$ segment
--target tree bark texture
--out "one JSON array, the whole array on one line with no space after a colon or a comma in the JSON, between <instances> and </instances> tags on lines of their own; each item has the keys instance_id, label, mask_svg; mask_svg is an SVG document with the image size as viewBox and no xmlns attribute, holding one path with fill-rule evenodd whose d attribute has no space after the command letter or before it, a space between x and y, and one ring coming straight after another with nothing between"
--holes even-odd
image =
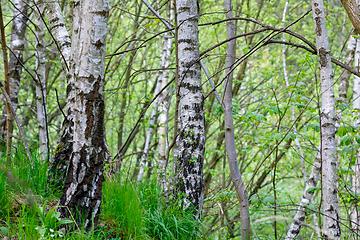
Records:
<instances>
[{"instance_id":1,"label":"tree bark texture","mask_svg":"<svg viewBox=\"0 0 360 240\"><path fill-rule=\"evenodd\" d=\"M319 179L321 164L321 157L319 152L316 157L309 177L306 182L304 191L303 196L293 220L288 231L285 239L288 240L296 238L299 234L304 223L306 215L306 206L309 205L312 200L316 185L317 185Z\"/></svg>"},{"instance_id":2,"label":"tree bark texture","mask_svg":"<svg viewBox=\"0 0 360 240\"><path fill-rule=\"evenodd\" d=\"M9 55L9 80L10 96L12 104L15 110L18 108L18 97L20 81L21 74L22 70L23 52L24 48L26 27L27 19L27 13L28 9L26 5L22 0L16 0L13 2L15 6L14 11L14 17L12 26L10 47L11 51ZM4 106L2 118L1 118L0 122L4 123L4 125L0 127L5 131L5 125L7 114L6 106ZM12 126L11 128L11 132L12 134Z\"/></svg>"},{"instance_id":3,"label":"tree bark texture","mask_svg":"<svg viewBox=\"0 0 360 240\"><path fill-rule=\"evenodd\" d=\"M67 98L66 103L65 118L63 121L60 140L57 148L56 148L51 167L48 180L51 184L55 184L61 188L64 184L67 168L72 150L73 134L73 119L75 96L74 78L72 77L69 70L71 47L71 43L70 36L66 28L65 22L63 17L59 3L56 1L45 1L46 6L46 10L49 28L59 48L59 54L61 54L61 60L63 68L66 73L67 85L66 96ZM77 49L73 49L73 51L77 51Z\"/></svg>"},{"instance_id":4,"label":"tree bark texture","mask_svg":"<svg viewBox=\"0 0 360 240\"><path fill-rule=\"evenodd\" d=\"M0 15L1 13L0 20L1 42L2 51L3 57L4 72L5 78L5 90L8 96L10 96L10 87L9 70L9 66L7 52L7 47L5 33L5 29L3 19L3 15L1 5L0 3ZM12 138L12 121L11 102L7 98L6 101L6 124L7 139L6 144L6 156L9 161L10 161L11 152Z\"/></svg>"},{"instance_id":5,"label":"tree bark texture","mask_svg":"<svg viewBox=\"0 0 360 240\"><path fill-rule=\"evenodd\" d=\"M235 140L234 127L233 123L232 102L232 92L233 76L233 72L229 72L233 66L235 59L235 40L227 41L227 48L225 64L225 74L228 76L224 83L225 85L224 100L225 130L225 137L226 149L231 175L239 201L241 225L241 239L245 240L249 240L251 236L248 195L247 194L245 186L243 182L238 163L237 158ZM226 25L227 27L227 38L229 39L235 37L235 26L234 21L227 21ZM224 0L224 8L226 13L226 17L229 19L233 18L232 5L231 0Z\"/></svg>"},{"instance_id":6,"label":"tree bark texture","mask_svg":"<svg viewBox=\"0 0 360 240\"><path fill-rule=\"evenodd\" d=\"M159 105L160 101L165 97L166 91L163 91L161 95L154 101L149 123L149 126L146 137L145 142L144 150L142 155L140 167L138 177L138 181L142 180L144 175L145 167L148 157L148 152L156 122L156 116L158 111L160 107ZM160 70L157 80L156 87L154 95L155 97L159 93L162 88L166 86L169 73L169 70L166 70L170 64L170 60L172 40L171 38L164 38L162 53L161 66L160 68L164 70ZM169 11L170 23L173 19L173 7L170 1L170 13ZM166 111L163 106L161 110ZM170 33L167 33L166 36L170 36ZM164 115L161 116L164 121ZM163 166L159 166L161 170ZM158 137L160 138L165 138L160 136ZM158 118L160 119L160 114ZM159 138L159 143L161 142ZM166 145L161 145L162 147ZM165 84L162 83L165 82ZM160 153L160 148L159 151Z\"/></svg>"},{"instance_id":7,"label":"tree bark texture","mask_svg":"<svg viewBox=\"0 0 360 240\"><path fill-rule=\"evenodd\" d=\"M158 182L164 191L167 192L168 190L166 179L166 165L167 167L166 151L168 147L167 137L168 135L168 129L167 125L168 121L169 97L165 91L160 94L159 98L161 102L159 102L159 120L158 135L159 139L158 154L158 168L159 166L158 175ZM166 56L170 59L168 59L166 67L169 67L171 53L172 39L168 38L169 39L164 39L164 48L166 45ZM161 90L167 85L169 76L169 70L164 70L161 85ZM174 2L170 0L169 5L170 10L169 17L169 21L173 23L174 15ZM171 36L167 32L166 36Z\"/></svg>"},{"instance_id":8,"label":"tree bark texture","mask_svg":"<svg viewBox=\"0 0 360 240\"><path fill-rule=\"evenodd\" d=\"M353 110L354 128L358 128L360 124L360 77L354 76L353 99ZM353 167L354 173L352 180L352 192L354 196L358 196L360 193L360 152L359 149L356 157L355 166ZM355 232L359 232L359 220L360 214L358 210L358 205L356 202L351 208L351 219L352 223L351 224L352 228ZM355 55L355 69L360 70L360 42L357 40Z\"/></svg>"},{"instance_id":9,"label":"tree bark texture","mask_svg":"<svg viewBox=\"0 0 360 240\"><path fill-rule=\"evenodd\" d=\"M343 74L342 74L340 79L339 94L339 101L342 103L346 103L347 99L347 93L349 86L349 82L351 74L348 70L344 70ZM345 60L345 64L349 66L353 66L354 62L354 55L357 43L357 39L351 35L350 35L348 43L346 55Z\"/></svg>"},{"instance_id":10,"label":"tree bark texture","mask_svg":"<svg viewBox=\"0 0 360 240\"><path fill-rule=\"evenodd\" d=\"M70 65L71 77L74 78L76 92L74 110L74 124L73 149L67 173L63 194L60 200L60 205L67 206L75 217L78 225L82 225L82 220L84 220L84 228L87 229L97 225L99 215L102 196L102 183L104 179L103 173L106 150L104 131L104 74L105 52L105 41L107 30L107 21L109 13L109 0L82 0L80 1L74 1L74 13ZM62 215L66 217L66 208L61 208Z\"/></svg>"},{"instance_id":11,"label":"tree bark texture","mask_svg":"<svg viewBox=\"0 0 360 240\"><path fill-rule=\"evenodd\" d=\"M44 8L42 0L36 2L36 12L37 14L35 23L36 25L35 34L36 32L36 81L36 96L37 116L37 120L39 128L39 145L41 157L43 161L48 161L48 144L47 119L46 96L45 73L45 53L44 30L43 14Z\"/></svg>"},{"instance_id":12,"label":"tree bark texture","mask_svg":"<svg viewBox=\"0 0 360 240\"><path fill-rule=\"evenodd\" d=\"M321 124L321 148L322 170L322 196L324 213L323 224L323 237L330 239L340 239L341 232L339 222L339 206L337 190L337 173L336 146L335 137L336 129L335 125L336 121L335 104L332 69L329 43L324 12L324 5L323 0L312 0L312 9L315 32L318 58L320 70L321 88L321 114L320 118Z\"/></svg>"},{"instance_id":13,"label":"tree bark texture","mask_svg":"<svg viewBox=\"0 0 360 240\"><path fill-rule=\"evenodd\" d=\"M176 121L177 127L174 155L174 170L175 174L174 193L177 198L184 198L185 203L185 207L194 207L198 212L197 217L200 217L203 204L203 165L205 146L205 121L203 108L204 100L202 92L201 77L201 72L199 60L198 18L199 20L197 0L176 0L176 7L177 14L176 23L178 27L177 32L178 79L177 84L177 97L178 105L177 107L178 113Z\"/></svg>"},{"instance_id":14,"label":"tree bark texture","mask_svg":"<svg viewBox=\"0 0 360 240\"><path fill-rule=\"evenodd\" d=\"M356 30L359 35L360 33L360 12L357 1L355 0L341 0L341 1L352 24Z\"/></svg>"}]
</instances>

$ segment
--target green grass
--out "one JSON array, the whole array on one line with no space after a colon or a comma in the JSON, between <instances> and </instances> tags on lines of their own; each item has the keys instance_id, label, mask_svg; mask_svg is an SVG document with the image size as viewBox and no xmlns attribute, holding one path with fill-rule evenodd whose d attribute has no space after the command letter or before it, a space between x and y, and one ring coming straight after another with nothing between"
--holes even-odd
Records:
<instances>
[{"instance_id":1,"label":"green grass","mask_svg":"<svg viewBox=\"0 0 360 240\"><path fill-rule=\"evenodd\" d=\"M62 238L56 236L52 237L48 230L43 238L39 233L39 228L44 227L44 221L41 221L37 206L44 207L48 204L54 204L62 194L47 184L47 176L49 164L42 161L38 155L33 154L34 163L30 164L24 152L20 146L11 159L12 165L0 164L0 232L5 231L10 238L23 239L126 239L197 239L202 238L202 227L199 221L195 220L192 213L184 210L177 204L171 203L167 204L162 191L157 185L155 179L144 184L135 184L121 178L110 181L105 181L103 185L103 199L101 209L101 215L98 228L88 233L83 230L78 230L67 234ZM5 159L2 155L0 162L5 164ZM63 226L59 226L55 231L59 230Z\"/></svg>"}]
</instances>

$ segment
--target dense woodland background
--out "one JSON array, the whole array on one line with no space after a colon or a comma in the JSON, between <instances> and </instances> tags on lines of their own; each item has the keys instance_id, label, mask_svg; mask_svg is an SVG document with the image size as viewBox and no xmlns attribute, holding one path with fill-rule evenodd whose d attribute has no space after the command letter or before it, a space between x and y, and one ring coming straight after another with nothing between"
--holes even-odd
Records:
<instances>
[{"instance_id":1,"label":"dense woodland background","mask_svg":"<svg viewBox=\"0 0 360 240\"><path fill-rule=\"evenodd\" d=\"M74 238L114 239L249 239L242 235L238 196L234 188L227 159L224 128L224 110L216 97L208 78L202 69L201 82L204 99L205 131L205 151L203 159L204 198L200 221L192 212L183 210L180 204L166 194L167 189L172 188L174 131L176 104L176 39L159 18L141 1L111 1L107 25L104 88L105 111L104 116L107 151L104 172L103 199L98 227L88 233L80 227L73 232L65 231L58 215L48 210L55 206L62 194L62 185L50 184L48 173L55 154L63 147L59 143L64 119L67 89L66 73L61 63L62 57L50 28L44 2L24 0L27 10L26 26L17 113L33 160L29 163L18 126L14 123L11 157L6 155L6 128L1 128L2 146L0 184L0 228L2 236L11 239L46 239L61 237ZM237 160L248 197L251 239L303 239L318 239L324 234L323 189L328 185L321 179L321 135L322 91L316 45L316 38L311 1L257 0L232 0L232 7L236 41L235 63L241 63L233 70L232 105ZM341 1L325 1L324 10L331 56L334 60L332 66L333 84L336 102L336 174L333 178L339 203L339 213L335 223L341 228L341 239L359 239L357 210L359 204L358 163L360 139L358 135L358 99L360 88L354 84L355 75L348 71L357 72L360 55L360 41L357 45L358 36ZM216 86L226 75L225 63L227 52L227 18L223 1L198 0L200 56ZM44 87L47 113L39 120L39 96L36 92L37 83L33 77L39 74L36 30L43 23L45 50ZM3 1L1 5L9 57L12 51L10 47L15 1ZM174 27L173 1L156 0L148 3ZM60 0L59 4L70 36L74 14L71 10L73 1ZM296 221L303 226L300 232L288 233L303 197L310 194L310 199L302 203L304 216ZM160 97L156 86L160 75L166 73L168 84ZM38 125L45 119L48 139L45 146ZM165 45L170 38L172 42L168 65L164 64ZM220 99L224 100L224 82L215 89ZM6 98L0 94L0 109L6 114ZM162 182L159 173L165 164L166 183ZM314 171L314 163L320 173L319 182ZM149 127L153 132L148 141ZM6 76L1 64L1 76ZM46 213L52 220L45 220ZM38 11L44 11L39 19ZM4 116L0 123L5 126ZM5 86L4 77L0 81ZM289 25L286 31L282 28Z\"/></svg>"}]
</instances>

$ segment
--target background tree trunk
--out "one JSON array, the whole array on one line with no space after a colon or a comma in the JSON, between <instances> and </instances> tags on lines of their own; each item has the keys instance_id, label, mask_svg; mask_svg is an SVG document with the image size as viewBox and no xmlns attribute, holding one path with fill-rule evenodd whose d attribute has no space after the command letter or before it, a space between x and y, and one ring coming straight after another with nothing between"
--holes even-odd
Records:
<instances>
[{"instance_id":1,"label":"background tree trunk","mask_svg":"<svg viewBox=\"0 0 360 240\"><path fill-rule=\"evenodd\" d=\"M18 97L20 81L21 74L22 70L23 54L25 40L25 36L27 19L27 14L28 8L26 5L26 3L20 0L15 0L14 4L16 8L14 8L14 16L11 33L11 39L10 46L11 50L9 56L9 83L11 91L10 92L10 96L12 104L16 111L18 107ZM7 116L6 113L6 106L4 106L2 117L0 121L0 126L4 133L6 129L5 124ZM5 134L0 133L3 137L0 139L4 139Z\"/></svg>"},{"instance_id":2,"label":"background tree trunk","mask_svg":"<svg viewBox=\"0 0 360 240\"><path fill-rule=\"evenodd\" d=\"M177 28L177 53L178 59L177 97L178 105L177 107L178 113L176 121L177 129L174 153L174 169L175 175L174 190L175 196L179 199L185 198L185 207L194 207L198 212L196 217L200 217L203 204L203 165L205 146L205 122L203 106L204 102L202 93L201 74L199 59L198 18L199 20L197 0L176 0L176 8L177 16L176 20Z\"/></svg>"},{"instance_id":3,"label":"background tree trunk","mask_svg":"<svg viewBox=\"0 0 360 240\"><path fill-rule=\"evenodd\" d=\"M36 32L36 73L36 96L37 116L37 120L39 128L39 144L40 152L42 160L47 161L49 160L48 144L47 119L46 96L45 70L45 53L44 30L44 24L43 19L44 5L41 0L36 2L36 12L37 14L35 23L36 27L35 34Z\"/></svg>"},{"instance_id":4,"label":"background tree trunk","mask_svg":"<svg viewBox=\"0 0 360 240\"><path fill-rule=\"evenodd\" d=\"M337 169L335 133L336 133L335 122L336 122L334 90L333 83L333 76L331 62L330 50L325 17L323 0L312 0L313 17L315 30L317 50L320 70L321 88L321 101L322 99L320 120L321 130L321 158L322 162L321 166L322 172L322 205L324 210L323 227L323 237L331 239L340 239L341 232L339 222L339 205L337 191Z\"/></svg>"},{"instance_id":5,"label":"background tree trunk","mask_svg":"<svg viewBox=\"0 0 360 240\"><path fill-rule=\"evenodd\" d=\"M238 163L237 158L235 142L235 138L233 120L232 95L233 73L234 72L230 72L235 60L235 40L227 41L227 48L225 64L225 73L228 77L227 76L225 83L224 101L225 129L225 137L226 149L231 175L239 201L241 224L241 238L244 240L249 240L251 236L248 195L247 194L245 186L243 182ZM235 37L235 25L233 21L226 21L227 31L227 38L229 39ZM226 17L229 19L233 18L232 5L231 0L224 0L224 8L226 13Z\"/></svg>"}]
</instances>

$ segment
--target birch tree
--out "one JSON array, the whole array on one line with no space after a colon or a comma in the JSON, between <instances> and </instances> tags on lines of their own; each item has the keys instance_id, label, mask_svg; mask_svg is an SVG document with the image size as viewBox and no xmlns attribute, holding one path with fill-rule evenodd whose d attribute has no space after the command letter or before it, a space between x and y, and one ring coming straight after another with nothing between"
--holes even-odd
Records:
<instances>
[{"instance_id":1,"label":"birch tree","mask_svg":"<svg viewBox=\"0 0 360 240\"><path fill-rule=\"evenodd\" d=\"M75 88L74 123L73 148L67 173L67 176L62 196L60 200L60 205L67 206L75 217L76 222L79 226L83 223L83 228L88 229L97 225L99 215L102 196L102 183L104 179L103 173L106 148L104 134L104 74L105 52L105 39L107 31L107 22L109 11L109 1L104 0L73 1L73 11L74 15L71 44L70 69ZM61 208L61 212L63 216L67 215L67 208Z\"/></svg>"},{"instance_id":2,"label":"birch tree","mask_svg":"<svg viewBox=\"0 0 360 240\"><path fill-rule=\"evenodd\" d=\"M22 71L23 53L25 42L25 37L27 18L28 7L27 7L25 2L20 0L14 0L14 16L12 25L11 36L9 60L9 78L10 96L12 104L15 110L15 112L18 107L18 99L20 80L21 75ZM0 135L4 134L6 118L7 118L7 110L5 105L4 107L2 117L0 121L0 125L3 131ZM12 134L12 126L8 131ZM11 122L11 127L13 124Z\"/></svg>"},{"instance_id":3,"label":"birch tree","mask_svg":"<svg viewBox=\"0 0 360 240\"><path fill-rule=\"evenodd\" d=\"M35 32L36 34L36 95L37 118L39 129L39 146L41 155L43 161L48 160L48 142L47 121L46 95L45 74L45 52L44 29L43 14L44 10L43 1L37 1L36 4L36 22L35 20L36 28Z\"/></svg>"},{"instance_id":4,"label":"birch tree","mask_svg":"<svg viewBox=\"0 0 360 240\"><path fill-rule=\"evenodd\" d=\"M148 152L151 140L156 122L156 115L159 110L159 151L159 163L158 165L159 169L163 169L165 166L164 159L165 161L165 153L166 137L165 139L166 132L165 125L167 121L167 116L166 111L167 107L166 94L166 90L162 91L158 98L154 101L149 123L149 127L146 136L144 150L142 156L140 168L138 176L138 181L141 181L143 177L146 163L148 156ZM167 84L168 80L169 72L168 68L170 64L171 49L172 43L171 33L166 33L163 42L162 52L161 65L157 80L157 85L154 94L155 96L159 94L160 90L164 88ZM171 0L169 3L169 12L168 10L169 21L172 22L174 17L174 12Z\"/></svg>"},{"instance_id":5,"label":"birch tree","mask_svg":"<svg viewBox=\"0 0 360 240\"><path fill-rule=\"evenodd\" d=\"M164 90L159 97L160 101L159 104L159 120L158 135L159 139L158 154L158 182L166 193L167 189L168 190L167 186L166 175L166 167L167 165L166 152L168 145L167 139L168 133L168 126L167 128L168 120L168 112L170 101L170 96ZM164 45L166 45L166 57L170 58L172 42L172 38L167 38L169 39L164 40ZM168 83L169 74L169 70L164 70L161 85L162 90ZM170 6L169 21L172 22L174 18L174 2L170 0ZM168 60L166 67L167 68L169 67L170 59ZM166 34L166 36L170 37L170 34Z\"/></svg>"},{"instance_id":6,"label":"birch tree","mask_svg":"<svg viewBox=\"0 0 360 240\"><path fill-rule=\"evenodd\" d=\"M322 0L312 0L312 10L315 30L318 59L320 68L321 90L321 114L320 118L321 132L321 147L322 185L322 205L324 210L323 227L323 237L331 239L340 239L341 232L339 222L339 205L337 191L337 169L335 133L336 133L335 122L336 122L335 105L333 82L333 78L331 62L330 50L324 10L324 4Z\"/></svg>"},{"instance_id":7,"label":"birch tree","mask_svg":"<svg viewBox=\"0 0 360 240\"><path fill-rule=\"evenodd\" d=\"M198 27L199 14L196 0L176 0L176 29L177 37L176 41L177 47L177 107L176 124L177 129L174 153L174 170L175 174L174 191L177 198L184 198L185 203L185 207L194 207L198 212L197 216L200 217L203 204L203 164L205 145L204 127L205 123L203 107L204 101L202 93L201 76L201 72L199 60L199 50Z\"/></svg>"},{"instance_id":8,"label":"birch tree","mask_svg":"<svg viewBox=\"0 0 360 240\"><path fill-rule=\"evenodd\" d=\"M354 128L358 128L360 124L360 79L358 76L354 76L353 99L353 110ZM353 195L357 197L360 192L360 152L359 149L356 157L355 166L353 167L354 175L352 179L352 189ZM358 210L358 205L354 204L351 208L351 226L354 231L359 232L359 220L360 214ZM355 67L358 71L360 69L359 64L360 66L360 43L358 40L356 44L355 59Z\"/></svg>"},{"instance_id":9,"label":"birch tree","mask_svg":"<svg viewBox=\"0 0 360 240\"><path fill-rule=\"evenodd\" d=\"M59 3L56 1L45 1L48 22L49 28L54 38L59 51L59 53L63 69L65 73L67 81L66 96L66 107L65 114L62 126L60 141L54 155L49 175L49 181L62 187L68 164L72 150L73 132L73 119L75 96L74 78L71 75L69 68L69 62L71 50L71 43L70 36L66 28L65 22L63 17Z\"/></svg>"}]
</instances>

